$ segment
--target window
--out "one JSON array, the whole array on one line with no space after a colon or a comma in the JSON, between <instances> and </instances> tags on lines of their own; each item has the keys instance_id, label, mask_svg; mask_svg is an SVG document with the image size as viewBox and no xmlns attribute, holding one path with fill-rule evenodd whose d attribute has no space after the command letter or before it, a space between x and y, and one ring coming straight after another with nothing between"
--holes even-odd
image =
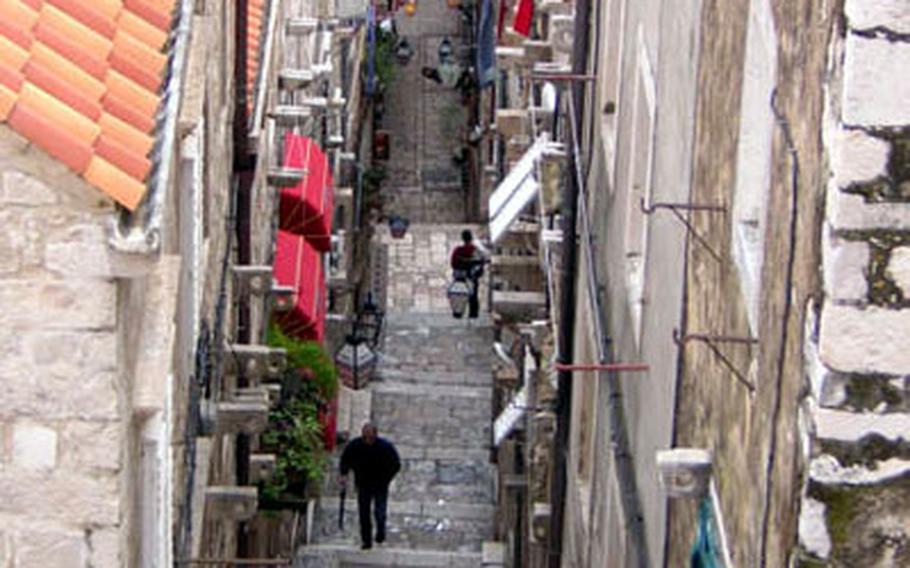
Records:
<instances>
[{"instance_id":1,"label":"window","mask_svg":"<svg viewBox=\"0 0 910 568\"><path fill-rule=\"evenodd\" d=\"M740 278L740 284L752 333L758 335L759 291L763 258L763 246L769 188L774 118L769 103L775 86L777 42L769 0L752 0L750 4L744 72L742 82L742 91L739 138L738 142L736 179L734 191L732 222L733 256Z\"/></svg>"},{"instance_id":2,"label":"window","mask_svg":"<svg viewBox=\"0 0 910 568\"><path fill-rule=\"evenodd\" d=\"M618 110L620 94L624 18L625 12L625 0L608 0L601 4L600 25L600 49L599 62L601 67L598 73L598 111L600 115L601 140L610 177L614 175L616 148L615 149L618 118ZM608 183L611 192L614 183Z\"/></svg>"},{"instance_id":3,"label":"window","mask_svg":"<svg viewBox=\"0 0 910 568\"><path fill-rule=\"evenodd\" d=\"M640 341L648 233L648 217L643 213L641 203L650 203L652 170L654 121L656 109L655 86L652 70L645 47L642 29L639 27L636 81L634 92L633 127L629 141L631 145L629 172L627 179L627 213L625 231L626 278L628 299L636 341Z\"/></svg>"}]
</instances>

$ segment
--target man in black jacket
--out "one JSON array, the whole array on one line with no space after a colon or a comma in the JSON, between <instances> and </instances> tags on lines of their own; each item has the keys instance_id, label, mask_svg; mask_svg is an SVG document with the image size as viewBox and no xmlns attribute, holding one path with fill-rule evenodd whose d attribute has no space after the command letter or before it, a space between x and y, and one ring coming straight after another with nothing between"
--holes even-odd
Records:
<instances>
[{"instance_id":1,"label":"man in black jacket","mask_svg":"<svg viewBox=\"0 0 910 568\"><path fill-rule=\"evenodd\" d=\"M348 472L353 469L358 495L358 507L362 546L364 550L372 547L372 531L370 513L371 502L373 502L376 525L376 542L381 543L385 541L386 516L389 484L401 468L400 459L396 449L390 442L378 436L378 431L375 425L368 422L362 427L362 436L351 440L342 453L340 464L340 483L346 486Z\"/></svg>"}]
</instances>

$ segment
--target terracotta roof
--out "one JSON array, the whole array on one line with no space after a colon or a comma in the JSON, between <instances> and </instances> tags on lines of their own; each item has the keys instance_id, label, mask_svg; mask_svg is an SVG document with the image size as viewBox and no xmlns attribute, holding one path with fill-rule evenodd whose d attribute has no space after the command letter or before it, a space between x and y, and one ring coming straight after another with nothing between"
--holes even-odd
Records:
<instances>
[{"instance_id":1,"label":"terracotta roof","mask_svg":"<svg viewBox=\"0 0 910 568\"><path fill-rule=\"evenodd\" d=\"M135 209L145 194L152 163L150 156L156 134L156 115L163 98L162 85L168 66L167 44L176 0L0 0L0 120L73 170L128 209Z\"/></svg>"},{"instance_id":2,"label":"terracotta roof","mask_svg":"<svg viewBox=\"0 0 910 568\"><path fill-rule=\"evenodd\" d=\"M246 88L247 114L251 115L254 107L256 92L256 83L258 76L262 54L261 47L267 15L267 0L249 0L248 5L247 28L247 49Z\"/></svg>"}]
</instances>

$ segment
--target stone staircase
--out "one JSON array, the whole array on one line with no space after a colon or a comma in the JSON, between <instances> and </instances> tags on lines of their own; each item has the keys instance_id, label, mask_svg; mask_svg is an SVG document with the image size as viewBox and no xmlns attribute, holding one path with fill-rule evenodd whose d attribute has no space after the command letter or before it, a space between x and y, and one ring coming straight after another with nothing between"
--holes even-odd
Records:
<instances>
[{"instance_id":1,"label":"stone staircase","mask_svg":"<svg viewBox=\"0 0 910 568\"><path fill-rule=\"evenodd\" d=\"M338 528L339 503L335 461L324 495L316 509L313 544L300 549L294 565L307 568L335 568L368 566L481 567L482 542L493 539L494 501L494 467L488 462L491 439L492 386L491 367L492 328L488 319L456 320L441 312L402 312L388 315L380 366L370 388L372 399L371 419L378 425L379 433L397 445L402 461L402 470L390 488L388 515L387 542L368 551L360 551L356 499L351 490L345 504L345 530Z\"/></svg>"}]
</instances>

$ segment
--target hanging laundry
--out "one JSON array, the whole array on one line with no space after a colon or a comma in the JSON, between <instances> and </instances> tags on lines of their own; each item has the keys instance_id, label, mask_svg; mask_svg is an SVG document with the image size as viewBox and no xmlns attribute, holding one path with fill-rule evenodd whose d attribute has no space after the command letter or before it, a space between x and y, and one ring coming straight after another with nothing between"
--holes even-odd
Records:
<instances>
[{"instance_id":1,"label":"hanging laundry","mask_svg":"<svg viewBox=\"0 0 910 568\"><path fill-rule=\"evenodd\" d=\"M519 0L513 22L513 31L526 37L529 37L531 28L534 12L534 4L533 0Z\"/></svg>"}]
</instances>

